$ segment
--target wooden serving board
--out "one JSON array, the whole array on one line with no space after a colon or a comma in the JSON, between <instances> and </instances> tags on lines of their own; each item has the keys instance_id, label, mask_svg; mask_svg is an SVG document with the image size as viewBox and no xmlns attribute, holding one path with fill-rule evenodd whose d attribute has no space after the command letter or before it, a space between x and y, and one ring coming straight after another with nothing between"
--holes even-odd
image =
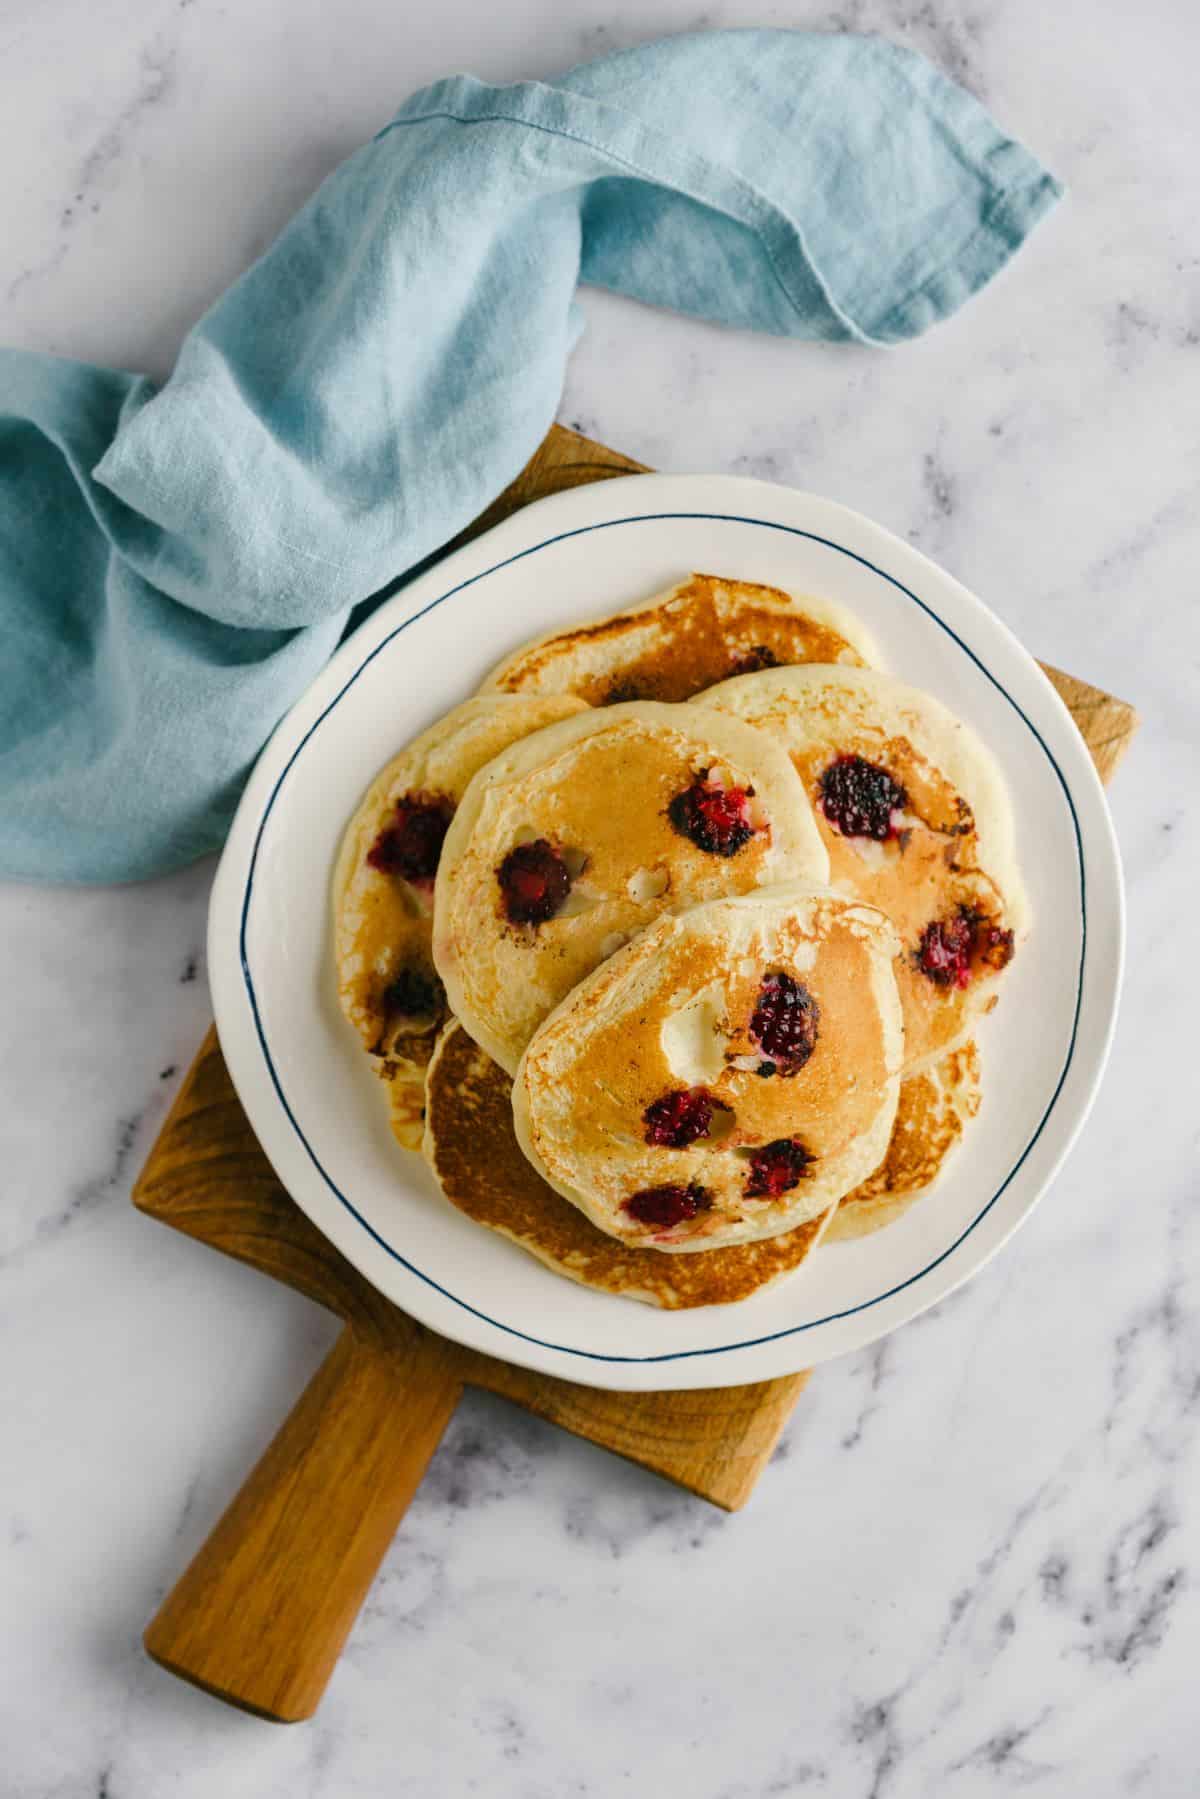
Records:
<instances>
[{"instance_id":1,"label":"wooden serving board","mask_svg":"<svg viewBox=\"0 0 1200 1799\"><path fill-rule=\"evenodd\" d=\"M139 1209L301 1291L339 1316L345 1325L331 1353L145 1633L148 1654L182 1678L248 1711L279 1721L297 1721L313 1714L369 1586L465 1386L485 1387L731 1511L745 1504L809 1376L803 1374L751 1386L679 1393L608 1393L537 1374L460 1347L417 1324L380 1295L311 1224L279 1183L236 1097L213 1030L209 1031L133 1191ZM619 474L644 472L642 466L572 432L555 426L534 459L459 542L545 494ZM1047 668L1107 781L1131 740L1138 721L1133 708L1067 675Z\"/></svg>"}]
</instances>

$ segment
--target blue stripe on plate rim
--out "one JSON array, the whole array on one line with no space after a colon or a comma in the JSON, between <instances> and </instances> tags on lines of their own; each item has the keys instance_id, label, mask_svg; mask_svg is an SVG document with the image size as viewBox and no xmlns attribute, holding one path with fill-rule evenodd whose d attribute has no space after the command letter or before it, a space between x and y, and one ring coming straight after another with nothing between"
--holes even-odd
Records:
<instances>
[{"instance_id":1,"label":"blue stripe on plate rim","mask_svg":"<svg viewBox=\"0 0 1200 1799\"><path fill-rule=\"evenodd\" d=\"M776 521L723 513L679 511L629 515L561 532L524 549L452 587L400 624L372 650L315 720L292 753L271 791L256 833L243 896L239 945L243 978L258 1038L279 1102L316 1171L342 1206L385 1252L424 1283L478 1319L511 1336L552 1351L596 1362L654 1363L725 1354L779 1340L863 1312L921 1281L954 1253L991 1210L1010 1185L1038 1141L1058 1101L1075 1053L1087 949L1086 878L1080 825L1069 786L1049 746L1023 709L985 664L931 606L894 577L864 557L827 537ZM582 1349L534 1336L468 1303L414 1264L381 1235L330 1177L312 1148L284 1092L268 1044L255 992L246 939L258 855L266 825L286 779L317 731L373 660L398 636L437 607L500 570L567 539L624 525L692 519L750 525L779 531L823 545L868 569L912 601L950 637L1009 703L1036 740L1054 770L1069 809L1074 830L1080 882L1081 941L1074 1014L1066 1058L1043 1117L1004 1180L958 1237L924 1268L871 1299L820 1318L798 1323L779 1331L733 1343L645 1356L622 1356Z\"/></svg>"}]
</instances>

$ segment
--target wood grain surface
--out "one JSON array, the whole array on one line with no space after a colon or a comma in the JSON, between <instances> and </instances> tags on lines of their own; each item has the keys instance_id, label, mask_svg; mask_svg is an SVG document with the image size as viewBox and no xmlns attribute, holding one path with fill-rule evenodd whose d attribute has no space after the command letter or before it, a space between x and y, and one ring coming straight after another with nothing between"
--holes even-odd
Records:
<instances>
[{"instance_id":1,"label":"wood grain surface","mask_svg":"<svg viewBox=\"0 0 1200 1799\"><path fill-rule=\"evenodd\" d=\"M381 1296L309 1222L280 1184L256 1139L232 1086L213 1030L209 1031L133 1191L141 1210L305 1293L345 1321L331 1353L145 1633L148 1653L181 1677L242 1708L281 1722L312 1715L376 1571L465 1385L487 1388L731 1511L747 1501L808 1378L805 1374L749 1386L682 1393L608 1393L534 1373L457 1346L418 1325ZM461 543L544 494L643 469L603 446L556 426L526 469L460 539ZM1138 721L1132 707L1063 672L1047 668L1107 781L1132 740Z\"/></svg>"}]
</instances>

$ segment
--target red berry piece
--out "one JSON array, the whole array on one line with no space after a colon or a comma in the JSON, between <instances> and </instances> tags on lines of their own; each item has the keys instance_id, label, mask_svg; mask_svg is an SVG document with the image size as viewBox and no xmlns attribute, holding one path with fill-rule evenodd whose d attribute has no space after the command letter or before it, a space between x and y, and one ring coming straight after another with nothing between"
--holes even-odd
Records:
<instances>
[{"instance_id":1,"label":"red berry piece","mask_svg":"<svg viewBox=\"0 0 1200 1799\"><path fill-rule=\"evenodd\" d=\"M905 809L907 793L885 769L857 755L844 755L839 757L822 773L820 802L823 813L841 834L884 841L896 835L892 820L892 813Z\"/></svg>"},{"instance_id":2,"label":"red berry piece","mask_svg":"<svg viewBox=\"0 0 1200 1799\"><path fill-rule=\"evenodd\" d=\"M759 644L753 646L734 661L730 669L730 676L746 674L779 666L779 660L768 646Z\"/></svg>"},{"instance_id":3,"label":"red berry piece","mask_svg":"<svg viewBox=\"0 0 1200 1799\"><path fill-rule=\"evenodd\" d=\"M624 1202L623 1209L639 1223L662 1229L669 1229L694 1218L701 1212L711 1209L711 1195L702 1187L693 1183L688 1185L665 1185L639 1191Z\"/></svg>"},{"instance_id":4,"label":"red berry piece","mask_svg":"<svg viewBox=\"0 0 1200 1799\"><path fill-rule=\"evenodd\" d=\"M933 921L923 931L917 953L917 961L922 971L938 986L964 989L979 966L998 971L1007 965L1014 953L1014 932L989 923L986 917L965 907L960 907L958 913L950 919Z\"/></svg>"},{"instance_id":5,"label":"red berry piece","mask_svg":"<svg viewBox=\"0 0 1200 1799\"><path fill-rule=\"evenodd\" d=\"M749 802L754 790L735 786L723 787L709 780L707 770L702 770L689 786L671 799L667 811L673 828L706 852L728 858L736 854L754 834L755 828L749 817Z\"/></svg>"},{"instance_id":6,"label":"red berry piece","mask_svg":"<svg viewBox=\"0 0 1200 1799\"><path fill-rule=\"evenodd\" d=\"M976 940L976 922L968 912L961 912L951 919L933 921L926 926L921 937L916 957L921 971L938 986L965 989L971 977L971 960Z\"/></svg>"},{"instance_id":7,"label":"red berry piece","mask_svg":"<svg viewBox=\"0 0 1200 1799\"><path fill-rule=\"evenodd\" d=\"M513 847L496 870L505 914L511 922L537 924L544 922L556 914L566 900L572 885L570 873L560 853L544 838Z\"/></svg>"},{"instance_id":8,"label":"red berry piece","mask_svg":"<svg viewBox=\"0 0 1200 1799\"><path fill-rule=\"evenodd\" d=\"M729 1111L702 1087L668 1092L648 1106L643 1115L646 1142L651 1145L674 1148L684 1148L696 1141L708 1137L714 1113Z\"/></svg>"},{"instance_id":9,"label":"red berry piece","mask_svg":"<svg viewBox=\"0 0 1200 1799\"><path fill-rule=\"evenodd\" d=\"M392 822L381 831L367 856L367 863L381 873L399 875L415 884L430 883L435 876L443 843L454 809L453 802L446 796L414 793L405 795L397 802Z\"/></svg>"},{"instance_id":10,"label":"red berry piece","mask_svg":"<svg viewBox=\"0 0 1200 1799\"><path fill-rule=\"evenodd\" d=\"M778 1198L798 1185L813 1160L812 1156L796 1138L783 1138L767 1144L752 1152L745 1190L746 1196L752 1198Z\"/></svg>"},{"instance_id":11,"label":"red berry piece","mask_svg":"<svg viewBox=\"0 0 1200 1799\"><path fill-rule=\"evenodd\" d=\"M767 975L762 984L750 1025L751 1034L772 1065L769 1071L786 1077L796 1074L811 1057L817 1041L820 1012L817 1002L808 989L784 971ZM766 1074L769 1070L764 1062L756 1072Z\"/></svg>"},{"instance_id":12,"label":"red berry piece","mask_svg":"<svg viewBox=\"0 0 1200 1799\"><path fill-rule=\"evenodd\" d=\"M444 995L440 980L430 971L412 966L402 969L383 991L381 1003L386 1016L423 1017L441 1012Z\"/></svg>"}]
</instances>

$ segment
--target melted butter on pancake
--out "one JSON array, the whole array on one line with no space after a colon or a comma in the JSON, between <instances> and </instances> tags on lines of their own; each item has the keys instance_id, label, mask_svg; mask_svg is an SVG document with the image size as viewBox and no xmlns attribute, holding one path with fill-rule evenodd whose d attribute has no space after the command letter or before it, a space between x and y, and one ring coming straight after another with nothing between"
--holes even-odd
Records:
<instances>
[{"instance_id":1,"label":"melted butter on pancake","mask_svg":"<svg viewBox=\"0 0 1200 1799\"><path fill-rule=\"evenodd\" d=\"M734 674L755 668L810 662L858 664L873 662L875 655L857 621L825 601L795 597L776 587L697 573L642 606L540 639L518 651L488 676L483 691L573 693L595 707L637 699L681 701Z\"/></svg>"},{"instance_id":2,"label":"melted butter on pancake","mask_svg":"<svg viewBox=\"0 0 1200 1799\"><path fill-rule=\"evenodd\" d=\"M662 1024L659 1039L665 1070L664 1076L686 1086L706 1085L720 1077L726 1065L728 1039L725 1033L727 1007L725 987L723 981L714 981L694 992L681 989L671 996L671 1009Z\"/></svg>"}]
</instances>

